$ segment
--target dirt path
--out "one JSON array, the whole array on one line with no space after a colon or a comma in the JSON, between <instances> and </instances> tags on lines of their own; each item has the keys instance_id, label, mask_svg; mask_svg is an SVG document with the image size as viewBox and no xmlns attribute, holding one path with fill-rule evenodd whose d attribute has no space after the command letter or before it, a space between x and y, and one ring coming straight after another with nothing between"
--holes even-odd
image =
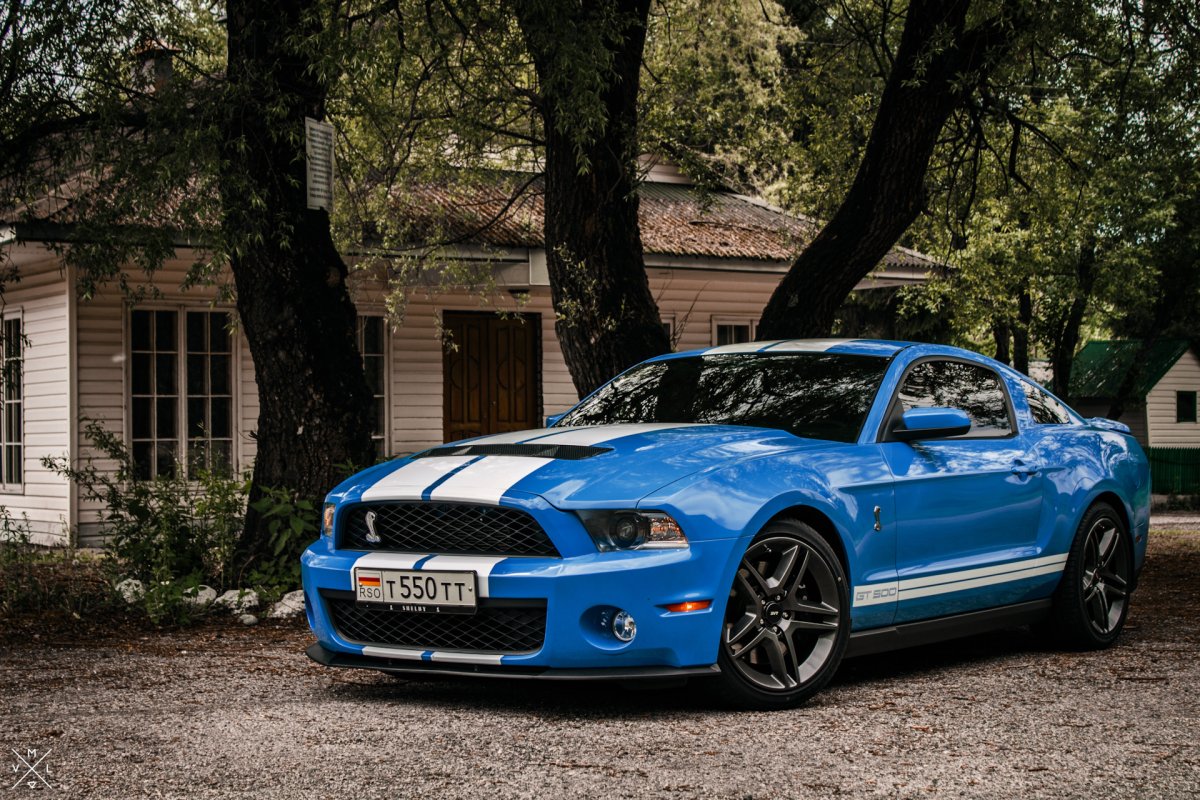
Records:
<instances>
[{"instance_id":1,"label":"dirt path","mask_svg":"<svg viewBox=\"0 0 1200 800\"><path fill-rule=\"evenodd\" d=\"M48 797L343 798L406 797L685 797L780 798L824 796L1090 798L1195 797L1200 789L1200 533L1156 533L1127 631L1114 650L1072 655L1039 649L1027 633L1013 631L847 663L833 686L805 708L780 714L734 713L713 708L701 687L643 693L602 685L568 687L498 682L409 683L365 672L331 672L306 661L307 632L297 627L211 627L185 633L81 642L23 639L0 643L0 775L16 762L8 748L50 750ZM0 792L16 798L31 791L5 783Z\"/></svg>"}]
</instances>

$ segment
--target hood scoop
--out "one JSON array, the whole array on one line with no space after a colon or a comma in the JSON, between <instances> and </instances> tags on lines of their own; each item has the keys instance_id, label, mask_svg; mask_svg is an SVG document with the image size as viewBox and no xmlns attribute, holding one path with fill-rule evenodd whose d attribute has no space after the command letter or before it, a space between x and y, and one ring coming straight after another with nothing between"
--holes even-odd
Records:
<instances>
[{"instance_id":1,"label":"hood scoop","mask_svg":"<svg viewBox=\"0 0 1200 800\"><path fill-rule=\"evenodd\" d=\"M460 456L478 457L487 456L509 456L545 458L563 460L582 460L608 452L613 448L566 444L508 443L506 444L466 444L458 446L442 446L415 454L411 458L416 459L433 457Z\"/></svg>"}]
</instances>

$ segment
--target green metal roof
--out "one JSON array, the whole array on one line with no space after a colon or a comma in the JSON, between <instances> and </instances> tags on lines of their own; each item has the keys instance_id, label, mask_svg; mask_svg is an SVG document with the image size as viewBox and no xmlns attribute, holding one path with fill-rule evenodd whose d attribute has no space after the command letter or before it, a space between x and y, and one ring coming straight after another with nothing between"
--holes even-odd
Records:
<instances>
[{"instance_id":1,"label":"green metal roof","mask_svg":"<svg viewBox=\"0 0 1200 800\"><path fill-rule=\"evenodd\" d=\"M1139 340L1089 341L1075 358L1071 373L1071 396L1075 398L1111 399L1115 397L1123 381L1131 368L1141 346ZM1187 340L1165 339L1153 343L1145 357L1134 386L1134 397L1143 399L1189 348Z\"/></svg>"}]
</instances>

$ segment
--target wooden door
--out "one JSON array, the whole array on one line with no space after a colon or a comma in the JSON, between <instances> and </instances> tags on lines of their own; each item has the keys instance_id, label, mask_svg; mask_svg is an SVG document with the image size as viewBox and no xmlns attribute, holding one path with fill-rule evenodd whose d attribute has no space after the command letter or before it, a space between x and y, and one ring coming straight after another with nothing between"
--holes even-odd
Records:
<instances>
[{"instance_id":1,"label":"wooden door","mask_svg":"<svg viewBox=\"0 0 1200 800\"><path fill-rule=\"evenodd\" d=\"M502 318L490 313L444 312L443 327L456 347L443 349L444 440L448 442L483 435L539 427L540 399L540 317L535 314L525 314L518 317Z\"/></svg>"}]
</instances>

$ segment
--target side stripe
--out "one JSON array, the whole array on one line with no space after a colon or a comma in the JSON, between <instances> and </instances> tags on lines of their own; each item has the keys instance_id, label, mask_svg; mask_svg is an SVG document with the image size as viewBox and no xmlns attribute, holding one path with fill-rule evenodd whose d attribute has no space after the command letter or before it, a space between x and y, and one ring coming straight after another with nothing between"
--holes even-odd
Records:
<instances>
[{"instance_id":1,"label":"side stripe","mask_svg":"<svg viewBox=\"0 0 1200 800\"><path fill-rule=\"evenodd\" d=\"M1065 553L986 567L963 570L918 578L861 585L854 588L854 607L875 605L895 601L904 601L1060 573L1064 570L1067 557Z\"/></svg>"}]
</instances>

